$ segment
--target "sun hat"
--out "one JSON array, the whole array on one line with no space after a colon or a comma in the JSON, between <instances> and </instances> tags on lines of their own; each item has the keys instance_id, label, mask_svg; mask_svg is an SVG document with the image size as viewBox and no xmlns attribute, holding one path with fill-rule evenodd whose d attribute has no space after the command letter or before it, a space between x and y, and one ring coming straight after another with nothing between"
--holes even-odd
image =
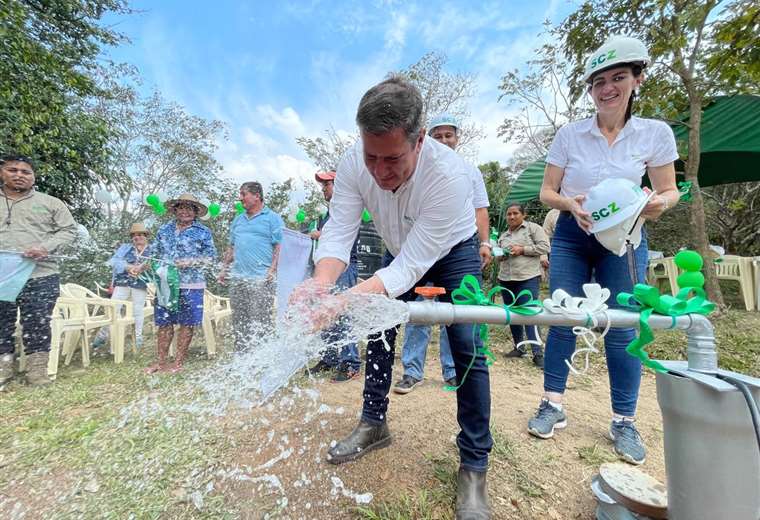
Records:
<instances>
[{"instance_id":1,"label":"sun hat","mask_svg":"<svg viewBox=\"0 0 760 520\"><path fill-rule=\"evenodd\" d=\"M650 62L650 57L647 49L643 42L635 38L618 35L611 37L587 58L584 71L584 81L590 83L592 76L599 72L613 67L617 65L628 63L639 63L644 69Z\"/></svg>"},{"instance_id":2,"label":"sun hat","mask_svg":"<svg viewBox=\"0 0 760 520\"><path fill-rule=\"evenodd\" d=\"M178 198L170 200L166 202L165 206L170 212L174 213L176 206L183 203L192 205L196 208L198 216L199 217L205 216L208 210L206 206L199 201L196 197L189 193L182 193Z\"/></svg>"},{"instance_id":3,"label":"sun hat","mask_svg":"<svg viewBox=\"0 0 760 520\"><path fill-rule=\"evenodd\" d=\"M143 223L139 222L137 223L133 223L130 228L129 231L129 235L131 236L135 234L142 234L149 235L149 232Z\"/></svg>"}]
</instances>

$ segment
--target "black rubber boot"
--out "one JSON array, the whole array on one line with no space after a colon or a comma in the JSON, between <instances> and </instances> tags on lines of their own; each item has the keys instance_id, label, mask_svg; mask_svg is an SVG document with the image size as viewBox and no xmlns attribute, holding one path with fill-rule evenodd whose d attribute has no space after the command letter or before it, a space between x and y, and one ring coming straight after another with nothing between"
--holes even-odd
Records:
<instances>
[{"instance_id":1,"label":"black rubber boot","mask_svg":"<svg viewBox=\"0 0 760 520\"><path fill-rule=\"evenodd\" d=\"M385 422L380 425L375 426L360 420L358 425L349 436L339 442L333 447L328 450L327 462L334 464L339 464L357 459L363 456L370 451L383 448L389 445L392 440L389 430Z\"/></svg>"},{"instance_id":2,"label":"black rubber boot","mask_svg":"<svg viewBox=\"0 0 760 520\"><path fill-rule=\"evenodd\" d=\"M465 469L460 467L457 480L457 489L456 520L491 520L491 514L488 499L486 480L487 472L477 472Z\"/></svg>"}]
</instances>

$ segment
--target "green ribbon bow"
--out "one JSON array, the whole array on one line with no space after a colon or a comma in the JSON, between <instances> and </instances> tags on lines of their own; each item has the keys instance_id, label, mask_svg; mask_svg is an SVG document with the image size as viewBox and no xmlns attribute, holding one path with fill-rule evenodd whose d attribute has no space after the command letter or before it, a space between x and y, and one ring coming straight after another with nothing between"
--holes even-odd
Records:
<instances>
[{"instance_id":1,"label":"green ribbon bow","mask_svg":"<svg viewBox=\"0 0 760 520\"><path fill-rule=\"evenodd\" d=\"M655 313L673 317L675 322L675 317L692 313L707 315L714 310L715 304L706 299L704 290L697 287L683 287L676 296L667 295L661 295L657 288L644 284L636 284L632 293L621 292L617 296L617 302L621 305L640 312L640 334L627 346L626 351L631 355L641 360L643 365L657 372L668 372L659 362L650 359L646 351L645 347L654 340L654 335L648 323L651 314ZM688 297L693 291L694 297Z\"/></svg>"},{"instance_id":2,"label":"green ribbon bow","mask_svg":"<svg viewBox=\"0 0 760 520\"><path fill-rule=\"evenodd\" d=\"M682 181L677 183L678 190L680 194L680 200L684 202L688 202L692 200L691 188L692 188L692 181Z\"/></svg>"},{"instance_id":3,"label":"green ribbon bow","mask_svg":"<svg viewBox=\"0 0 760 520\"><path fill-rule=\"evenodd\" d=\"M493 306L503 308L506 314L505 319L508 325L511 320L511 312L526 315L535 315L542 312L542 305L540 301L533 299L531 291L521 290L516 297L511 291L499 286L492 288L487 294L483 292L478 280L475 276L467 274L463 278L458 289L453 290L451 294L452 302L457 305ZM486 359L486 365L491 366L495 360L495 356L489 347L489 332L487 324L480 324L478 331L483 345L478 349L473 341L473 352L471 360L462 379L457 386L444 386L446 390L455 391L463 384L478 354L484 355ZM511 304L500 305L494 302L494 297L502 291L508 291L513 297ZM525 295L528 299L524 304L516 305L517 301Z\"/></svg>"}]
</instances>

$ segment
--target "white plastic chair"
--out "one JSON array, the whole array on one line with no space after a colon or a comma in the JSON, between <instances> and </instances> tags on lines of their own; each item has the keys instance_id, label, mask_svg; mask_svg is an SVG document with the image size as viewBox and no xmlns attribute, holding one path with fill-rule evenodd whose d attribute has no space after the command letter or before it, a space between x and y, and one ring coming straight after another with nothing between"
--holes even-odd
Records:
<instances>
[{"instance_id":1,"label":"white plastic chair","mask_svg":"<svg viewBox=\"0 0 760 520\"><path fill-rule=\"evenodd\" d=\"M661 258L649 260L647 277L648 283L656 287L662 291L661 285L666 281L667 287L670 291L671 295L677 294L678 290L677 279L678 273L678 269L675 264L673 257Z\"/></svg>"},{"instance_id":2,"label":"white plastic chair","mask_svg":"<svg viewBox=\"0 0 760 520\"><path fill-rule=\"evenodd\" d=\"M746 310L750 311L755 309L755 289L753 281L752 262L753 259L749 257L741 257L734 255L726 255L721 257L720 261L715 263L716 275L719 280L729 280L738 282Z\"/></svg>"}]
</instances>

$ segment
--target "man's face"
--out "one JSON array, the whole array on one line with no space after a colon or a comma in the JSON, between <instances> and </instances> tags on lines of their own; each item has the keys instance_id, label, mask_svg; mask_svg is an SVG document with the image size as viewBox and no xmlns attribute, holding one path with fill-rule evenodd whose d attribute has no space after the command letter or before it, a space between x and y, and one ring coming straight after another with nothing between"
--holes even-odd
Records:
<instances>
[{"instance_id":1,"label":"man's face","mask_svg":"<svg viewBox=\"0 0 760 520\"><path fill-rule=\"evenodd\" d=\"M250 210L255 209L257 205L260 200L259 195L250 192L246 190L240 190L240 200L243 206L246 210Z\"/></svg>"},{"instance_id":2,"label":"man's face","mask_svg":"<svg viewBox=\"0 0 760 520\"><path fill-rule=\"evenodd\" d=\"M402 128L396 128L391 131L381 135L376 135L362 131L361 136L363 145L364 161L367 168L377 184L381 189L391 191L395 190L411 177L416 167L418 157L424 137L424 129L411 144Z\"/></svg>"},{"instance_id":3,"label":"man's face","mask_svg":"<svg viewBox=\"0 0 760 520\"><path fill-rule=\"evenodd\" d=\"M333 196L334 182L335 181L329 180L325 181L320 181L320 183L323 195L326 201L329 202Z\"/></svg>"},{"instance_id":4,"label":"man's face","mask_svg":"<svg viewBox=\"0 0 760 520\"><path fill-rule=\"evenodd\" d=\"M194 206L190 204L184 203L179 203L175 208L175 213L177 221L182 224L189 224L194 220L196 215Z\"/></svg>"},{"instance_id":5,"label":"man's face","mask_svg":"<svg viewBox=\"0 0 760 520\"><path fill-rule=\"evenodd\" d=\"M431 136L432 137L439 142L450 147L451 149L455 149L459 141L456 128L449 125L442 125L444 126L439 126L433 129Z\"/></svg>"},{"instance_id":6,"label":"man's face","mask_svg":"<svg viewBox=\"0 0 760 520\"><path fill-rule=\"evenodd\" d=\"M13 190L23 192L30 190L35 182L35 174L30 164L20 161L9 161L0 166L0 178L4 186Z\"/></svg>"}]
</instances>

